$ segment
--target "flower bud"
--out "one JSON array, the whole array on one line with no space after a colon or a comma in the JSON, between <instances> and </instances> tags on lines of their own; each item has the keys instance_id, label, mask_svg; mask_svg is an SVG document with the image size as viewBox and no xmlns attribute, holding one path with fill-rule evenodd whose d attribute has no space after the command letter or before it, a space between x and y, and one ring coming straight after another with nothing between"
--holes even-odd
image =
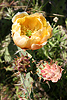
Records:
<instances>
[{"instance_id":1,"label":"flower bud","mask_svg":"<svg viewBox=\"0 0 67 100\"><path fill-rule=\"evenodd\" d=\"M25 72L26 71L29 66L30 68L30 63L29 59L31 59L26 55L25 57L22 53L21 57L19 57L15 58L14 63L15 67L14 65L14 70L19 70L17 71Z\"/></svg>"}]
</instances>

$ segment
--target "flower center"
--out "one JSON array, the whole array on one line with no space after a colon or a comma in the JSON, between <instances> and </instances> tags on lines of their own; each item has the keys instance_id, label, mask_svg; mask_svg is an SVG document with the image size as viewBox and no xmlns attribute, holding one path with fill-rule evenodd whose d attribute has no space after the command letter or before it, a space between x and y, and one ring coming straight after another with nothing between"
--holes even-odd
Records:
<instances>
[{"instance_id":1,"label":"flower center","mask_svg":"<svg viewBox=\"0 0 67 100\"><path fill-rule=\"evenodd\" d=\"M25 35L29 37L30 39L33 32L34 34L34 32L38 30L34 29L28 29L30 28L23 25L21 25L21 34L19 35Z\"/></svg>"},{"instance_id":2,"label":"flower center","mask_svg":"<svg viewBox=\"0 0 67 100\"><path fill-rule=\"evenodd\" d=\"M42 28L43 28L43 26L40 20L35 17L26 17L22 19L18 19L17 22L20 23L21 28L21 32L20 35L27 35L28 37L32 35L32 33L36 32L37 31Z\"/></svg>"},{"instance_id":3,"label":"flower center","mask_svg":"<svg viewBox=\"0 0 67 100\"><path fill-rule=\"evenodd\" d=\"M26 36L29 36L27 37L31 38L32 32L31 30L27 30L26 34L27 32Z\"/></svg>"}]
</instances>

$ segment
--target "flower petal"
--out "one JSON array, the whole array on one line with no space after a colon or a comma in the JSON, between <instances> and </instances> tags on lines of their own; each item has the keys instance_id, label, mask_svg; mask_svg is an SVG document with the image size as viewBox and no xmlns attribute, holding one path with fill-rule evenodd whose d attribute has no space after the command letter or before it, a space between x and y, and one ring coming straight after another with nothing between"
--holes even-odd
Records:
<instances>
[{"instance_id":1,"label":"flower petal","mask_svg":"<svg viewBox=\"0 0 67 100\"><path fill-rule=\"evenodd\" d=\"M32 50L40 49L42 46L43 45L36 44L32 44L31 47Z\"/></svg>"},{"instance_id":2,"label":"flower petal","mask_svg":"<svg viewBox=\"0 0 67 100\"><path fill-rule=\"evenodd\" d=\"M29 38L25 35L24 34L21 38L20 34L16 33L15 33L13 37L13 39L16 45L23 49L24 47L24 49L29 48L30 48L31 42Z\"/></svg>"},{"instance_id":3,"label":"flower petal","mask_svg":"<svg viewBox=\"0 0 67 100\"><path fill-rule=\"evenodd\" d=\"M31 45L31 49L34 50L42 48L47 42L42 43L44 44L33 44Z\"/></svg>"},{"instance_id":4,"label":"flower petal","mask_svg":"<svg viewBox=\"0 0 67 100\"><path fill-rule=\"evenodd\" d=\"M18 12L12 19L13 24L18 18L22 18L28 15L28 13L26 12Z\"/></svg>"},{"instance_id":5,"label":"flower petal","mask_svg":"<svg viewBox=\"0 0 67 100\"><path fill-rule=\"evenodd\" d=\"M13 36L16 32L20 34L21 32L21 25L20 27L19 23L14 23L12 26L12 38Z\"/></svg>"}]
</instances>

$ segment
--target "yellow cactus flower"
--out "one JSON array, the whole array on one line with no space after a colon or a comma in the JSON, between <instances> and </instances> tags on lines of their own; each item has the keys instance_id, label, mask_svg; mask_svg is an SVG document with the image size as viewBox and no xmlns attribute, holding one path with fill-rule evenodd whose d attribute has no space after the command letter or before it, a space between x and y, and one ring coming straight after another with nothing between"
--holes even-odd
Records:
<instances>
[{"instance_id":1,"label":"yellow cactus flower","mask_svg":"<svg viewBox=\"0 0 67 100\"><path fill-rule=\"evenodd\" d=\"M41 13L37 13L29 15L28 14L27 12L21 12L23 13L18 12L12 19L13 24L12 27L12 37L15 44L19 47L23 49L29 49L34 50L39 49L44 46L47 42L47 38L48 40L52 35L52 28L49 23L50 22L47 22L43 15Z\"/></svg>"}]
</instances>

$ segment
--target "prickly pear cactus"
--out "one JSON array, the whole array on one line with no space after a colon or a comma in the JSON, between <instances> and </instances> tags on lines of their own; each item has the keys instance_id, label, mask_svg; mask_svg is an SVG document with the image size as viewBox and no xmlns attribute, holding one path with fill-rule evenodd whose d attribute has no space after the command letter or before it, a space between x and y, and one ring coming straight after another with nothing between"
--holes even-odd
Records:
<instances>
[{"instance_id":1,"label":"prickly pear cactus","mask_svg":"<svg viewBox=\"0 0 67 100\"><path fill-rule=\"evenodd\" d=\"M31 92L33 81L33 80L30 76L30 72L26 74L25 73L21 74L20 73L20 77L21 81L19 85L18 83L15 87L16 87L16 94L18 98L18 100L29 100L29 95L30 95L32 91Z\"/></svg>"}]
</instances>

